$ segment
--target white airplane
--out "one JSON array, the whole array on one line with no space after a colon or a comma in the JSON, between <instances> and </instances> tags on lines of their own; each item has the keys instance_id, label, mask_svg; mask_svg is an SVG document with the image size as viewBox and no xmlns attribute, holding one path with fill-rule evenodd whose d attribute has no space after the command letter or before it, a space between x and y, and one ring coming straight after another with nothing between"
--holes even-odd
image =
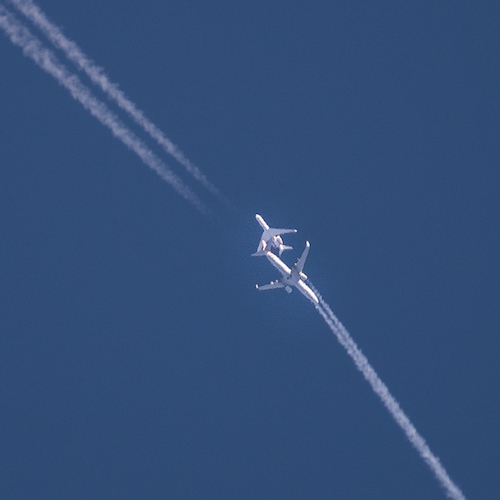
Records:
<instances>
[{"instance_id":1,"label":"white airplane","mask_svg":"<svg viewBox=\"0 0 500 500\"><path fill-rule=\"evenodd\" d=\"M251 255L254 256L262 256L264 255L273 248L279 249L280 257L284 250L289 250L294 247L284 245L281 236L279 235L298 232L296 229L282 229L270 228L269 226L259 214L255 214L255 218L263 229L258 248L256 252Z\"/></svg>"},{"instance_id":2,"label":"white airplane","mask_svg":"<svg viewBox=\"0 0 500 500\"><path fill-rule=\"evenodd\" d=\"M269 251L266 252L266 256L273 266L280 271L283 277L266 285L260 286L256 285L257 290L266 290L280 288L284 288L288 293L292 293L292 286L295 286L298 290L315 304L319 303L318 297L305 282L307 278L303 271L304 265L309 252L310 246L309 242L307 240L305 249L295 265L291 269L273 253Z\"/></svg>"}]
</instances>

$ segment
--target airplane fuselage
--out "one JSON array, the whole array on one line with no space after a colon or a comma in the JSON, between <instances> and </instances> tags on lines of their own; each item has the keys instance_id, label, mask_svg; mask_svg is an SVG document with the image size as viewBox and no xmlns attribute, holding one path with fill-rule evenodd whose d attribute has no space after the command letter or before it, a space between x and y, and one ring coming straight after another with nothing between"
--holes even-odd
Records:
<instances>
[{"instance_id":1,"label":"airplane fuselage","mask_svg":"<svg viewBox=\"0 0 500 500\"><path fill-rule=\"evenodd\" d=\"M318 305L319 301L318 298L308 285L302 280L305 274L294 269L290 269L281 259L271 252L269 250L266 255L271 264L282 274L282 278L280 280L285 286L286 291L290 294L292 286L297 288L300 292L314 303Z\"/></svg>"}]
</instances>

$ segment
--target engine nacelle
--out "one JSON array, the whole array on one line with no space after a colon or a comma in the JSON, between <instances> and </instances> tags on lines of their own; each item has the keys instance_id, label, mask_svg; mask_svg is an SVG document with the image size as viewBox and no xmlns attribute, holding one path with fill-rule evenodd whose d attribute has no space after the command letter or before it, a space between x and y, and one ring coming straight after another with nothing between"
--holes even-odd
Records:
<instances>
[{"instance_id":1,"label":"engine nacelle","mask_svg":"<svg viewBox=\"0 0 500 500\"><path fill-rule=\"evenodd\" d=\"M288 286L286 286L285 289L287 293L291 293L292 291L292 287Z\"/></svg>"}]
</instances>

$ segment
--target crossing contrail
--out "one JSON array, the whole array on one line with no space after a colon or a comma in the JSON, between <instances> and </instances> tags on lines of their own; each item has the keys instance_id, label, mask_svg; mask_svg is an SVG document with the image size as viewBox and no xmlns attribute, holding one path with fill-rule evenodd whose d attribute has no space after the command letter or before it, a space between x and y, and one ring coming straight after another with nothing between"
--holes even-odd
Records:
<instances>
[{"instance_id":1,"label":"crossing contrail","mask_svg":"<svg viewBox=\"0 0 500 500\"><path fill-rule=\"evenodd\" d=\"M92 82L96 85L123 110L154 139L163 147L165 151L177 160L189 173L214 195L227 204L230 204L221 193L206 177L183 153L155 124L151 122L137 106L119 89L118 85L111 82L101 67L99 67L87 56L83 52L76 43L68 39L57 26L53 24L35 3L30 0L8 0L40 29L58 49L62 50L69 59L88 75Z\"/></svg>"},{"instance_id":2,"label":"crossing contrail","mask_svg":"<svg viewBox=\"0 0 500 500\"><path fill-rule=\"evenodd\" d=\"M418 432L387 387L382 381L365 356L358 347L348 332L335 315L312 283L308 282L309 286L313 289L319 299L319 304L315 306L338 340L347 351L360 371L384 404L398 425L402 428L408 439L435 475L450 498L454 500L467 500L462 492L451 479L439 460L432 452L424 439Z\"/></svg>"},{"instance_id":3,"label":"crossing contrail","mask_svg":"<svg viewBox=\"0 0 500 500\"><path fill-rule=\"evenodd\" d=\"M42 69L52 76L69 91L72 97L112 132L112 134L138 155L143 162L157 173L161 178L167 182L183 197L192 204L204 215L209 215L208 211L192 190L174 173L129 129L116 117L103 102L99 101L77 76L71 73L58 60L52 51L48 49L8 10L0 2L0 26L13 44L21 48L26 56L30 58Z\"/></svg>"}]
</instances>

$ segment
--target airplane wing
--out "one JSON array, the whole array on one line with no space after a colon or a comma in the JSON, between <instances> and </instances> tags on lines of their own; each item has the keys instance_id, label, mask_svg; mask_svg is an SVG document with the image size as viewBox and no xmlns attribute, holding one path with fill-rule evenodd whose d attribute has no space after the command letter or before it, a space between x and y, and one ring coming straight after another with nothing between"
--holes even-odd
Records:
<instances>
[{"instance_id":1,"label":"airplane wing","mask_svg":"<svg viewBox=\"0 0 500 500\"><path fill-rule=\"evenodd\" d=\"M306 260L309 252L310 246L309 242L307 240L306 242L306 246L301 256L295 265L295 269L297 270L299 274L302 273L304 266Z\"/></svg>"},{"instance_id":2,"label":"airplane wing","mask_svg":"<svg viewBox=\"0 0 500 500\"><path fill-rule=\"evenodd\" d=\"M256 214L255 217L257 221L262 228L264 232L261 239L268 239L274 236L277 236L283 234L294 233L298 231L295 229L290 229L270 228L270 227L259 214Z\"/></svg>"},{"instance_id":3,"label":"airplane wing","mask_svg":"<svg viewBox=\"0 0 500 500\"><path fill-rule=\"evenodd\" d=\"M296 233L298 231L295 229L287 229L273 228L269 228L266 232L266 234L270 236L268 237L276 236L284 234L292 233Z\"/></svg>"},{"instance_id":4,"label":"airplane wing","mask_svg":"<svg viewBox=\"0 0 500 500\"><path fill-rule=\"evenodd\" d=\"M280 288L284 288L285 286L283 283L277 280L270 283L269 284L260 286L256 285L256 288L259 290L267 290Z\"/></svg>"}]
</instances>

